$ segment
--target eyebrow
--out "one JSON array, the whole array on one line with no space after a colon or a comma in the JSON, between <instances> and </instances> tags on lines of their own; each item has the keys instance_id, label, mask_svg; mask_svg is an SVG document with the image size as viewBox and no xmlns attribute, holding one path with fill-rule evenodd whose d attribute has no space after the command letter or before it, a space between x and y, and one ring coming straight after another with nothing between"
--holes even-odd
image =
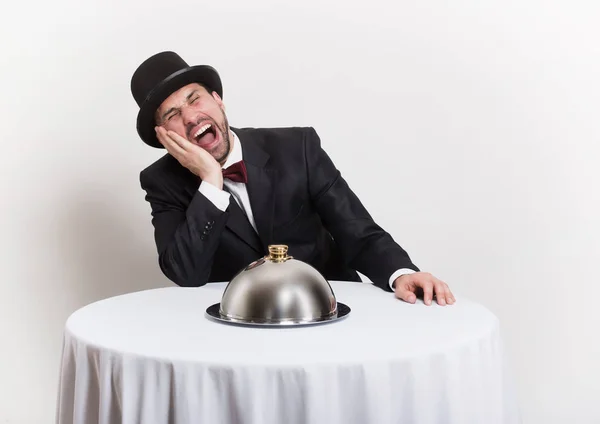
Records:
<instances>
[{"instance_id":1,"label":"eyebrow","mask_svg":"<svg viewBox=\"0 0 600 424\"><path fill-rule=\"evenodd\" d=\"M177 110L179 108L173 107L172 107L166 111L166 112L162 114L161 119L162 120L163 120L167 117L166 116L173 112ZM198 90L196 89L192 91L186 96L186 103L194 94L198 93Z\"/></svg>"}]
</instances>

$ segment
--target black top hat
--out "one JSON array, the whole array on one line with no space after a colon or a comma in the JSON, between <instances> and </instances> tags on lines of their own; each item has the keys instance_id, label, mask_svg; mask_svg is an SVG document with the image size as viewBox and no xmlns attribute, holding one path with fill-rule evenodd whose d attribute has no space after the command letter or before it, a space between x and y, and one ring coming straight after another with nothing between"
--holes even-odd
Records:
<instances>
[{"instance_id":1,"label":"black top hat","mask_svg":"<svg viewBox=\"0 0 600 424\"><path fill-rule=\"evenodd\" d=\"M222 97L222 85L219 75L213 67L207 65L189 66L177 53L166 51L154 55L143 62L134 73L131 80L131 91L140 109L137 118L137 131L142 140L150 146L159 148L163 147L158 140L154 128L156 124L154 118L156 110L165 99L174 92L184 86L191 83L198 83L204 85L210 92L215 91Z\"/></svg>"}]
</instances>

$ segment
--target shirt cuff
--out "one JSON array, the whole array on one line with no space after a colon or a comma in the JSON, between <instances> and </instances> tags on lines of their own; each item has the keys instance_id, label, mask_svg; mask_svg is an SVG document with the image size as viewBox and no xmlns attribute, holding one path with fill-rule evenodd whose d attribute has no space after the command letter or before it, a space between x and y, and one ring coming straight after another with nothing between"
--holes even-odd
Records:
<instances>
[{"instance_id":1,"label":"shirt cuff","mask_svg":"<svg viewBox=\"0 0 600 424\"><path fill-rule=\"evenodd\" d=\"M415 273L415 271L411 269L406 268L402 268L393 273L389 280L389 285L393 292L394 290L393 284L396 279L397 278L402 275Z\"/></svg>"},{"instance_id":2,"label":"shirt cuff","mask_svg":"<svg viewBox=\"0 0 600 424\"><path fill-rule=\"evenodd\" d=\"M210 201L219 209L224 213L229 205L230 193L219 189L213 185L204 181L202 181L199 187L198 191L206 197Z\"/></svg>"}]
</instances>

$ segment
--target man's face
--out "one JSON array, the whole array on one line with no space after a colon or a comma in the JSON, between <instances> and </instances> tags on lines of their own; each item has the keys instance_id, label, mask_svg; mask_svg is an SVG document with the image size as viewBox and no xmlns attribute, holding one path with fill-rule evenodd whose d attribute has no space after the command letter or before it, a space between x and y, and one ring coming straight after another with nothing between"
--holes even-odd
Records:
<instances>
[{"instance_id":1,"label":"man's face","mask_svg":"<svg viewBox=\"0 0 600 424\"><path fill-rule=\"evenodd\" d=\"M193 83L181 88L170 95L158 108L155 115L156 123L167 130L171 130L207 151L220 163L224 162L230 150L229 125L224 110L224 105L217 92L209 93L201 84Z\"/></svg>"}]
</instances>

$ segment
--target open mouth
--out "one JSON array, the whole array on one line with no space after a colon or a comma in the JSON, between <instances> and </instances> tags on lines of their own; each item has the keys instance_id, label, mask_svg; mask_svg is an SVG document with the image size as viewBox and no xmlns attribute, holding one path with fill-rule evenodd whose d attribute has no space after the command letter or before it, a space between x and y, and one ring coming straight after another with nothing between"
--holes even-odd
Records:
<instances>
[{"instance_id":1,"label":"open mouth","mask_svg":"<svg viewBox=\"0 0 600 424\"><path fill-rule=\"evenodd\" d=\"M201 147L206 148L210 146L215 142L217 138L216 129L214 125L210 123L206 123L201 126L194 131L193 136L193 141Z\"/></svg>"}]
</instances>

